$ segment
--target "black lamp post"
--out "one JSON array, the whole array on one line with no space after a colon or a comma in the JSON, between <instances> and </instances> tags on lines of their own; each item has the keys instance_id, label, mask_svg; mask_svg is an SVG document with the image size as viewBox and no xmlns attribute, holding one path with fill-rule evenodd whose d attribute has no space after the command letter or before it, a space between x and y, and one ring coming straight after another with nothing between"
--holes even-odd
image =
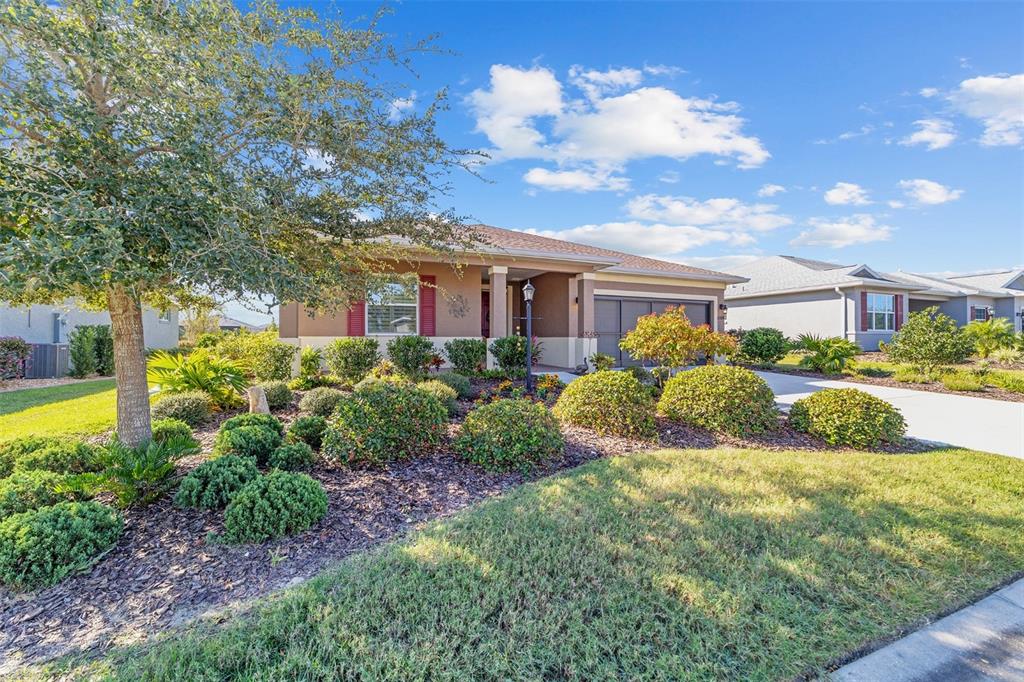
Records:
<instances>
[{"instance_id":1,"label":"black lamp post","mask_svg":"<svg viewBox=\"0 0 1024 682\"><path fill-rule=\"evenodd\" d=\"M527 340L526 349L526 371L525 384L527 393L532 393L532 303L535 291L535 288L528 279L522 290L526 308L526 336Z\"/></svg>"}]
</instances>

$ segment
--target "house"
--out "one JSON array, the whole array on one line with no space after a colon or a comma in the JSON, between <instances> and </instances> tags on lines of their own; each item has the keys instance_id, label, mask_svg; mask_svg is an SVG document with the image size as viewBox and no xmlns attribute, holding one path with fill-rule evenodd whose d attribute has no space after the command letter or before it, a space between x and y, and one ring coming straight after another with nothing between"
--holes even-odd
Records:
<instances>
[{"instance_id":1,"label":"house","mask_svg":"<svg viewBox=\"0 0 1024 682\"><path fill-rule=\"evenodd\" d=\"M1024 307L1024 271L944 278L905 272L886 273L864 264L844 265L783 255L763 258L731 269L731 273L748 278L747 282L730 285L726 291L730 327L744 329L766 326L775 327L790 337L804 333L848 338L867 350L876 350L880 341L889 341L910 313L935 305L963 326L973 319L1004 317L1013 320L1017 330L1021 330L1021 312Z\"/></svg>"},{"instance_id":2,"label":"house","mask_svg":"<svg viewBox=\"0 0 1024 682\"><path fill-rule=\"evenodd\" d=\"M35 305L15 307L0 303L0 336L17 336L32 344L66 344L71 333L79 325L110 325L110 315L105 311L91 311L78 306L72 299L58 305ZM144 341L147 348L172 348L178 345L178 311L172 308L162 312L150 307L144 307L142 312Z\"/></svg>"},{"instance_id":3,"label":"house","mask_svg":"<svg viewBox=\"0 0 1024 682\"><path fill-rule=\"evenodd\" d=\"M418 272L420 285L414 294L399 287L336 314L314 314L295 302L281 305L279 331L282 340L302 346L322 346L341 336L371 336L379 339L382 351L388 339L401 334L418 334L431 338L438 350L452 338L495 338L524 332L522 286L529 280L534 286L533 331L543 345L542 363L547 366L572 369L596 352L611 354L621 366L633 363L617 346L622 336L633 328L638 317L673 306L685 306L685 313L694 324L706 324L723 331L725 286L745 281L743 277L507 229L480 225L474 227L482 243L458 255L458 266L425 258L417 264L395 264L396 273Z\"/></svg>"}]
</instances>

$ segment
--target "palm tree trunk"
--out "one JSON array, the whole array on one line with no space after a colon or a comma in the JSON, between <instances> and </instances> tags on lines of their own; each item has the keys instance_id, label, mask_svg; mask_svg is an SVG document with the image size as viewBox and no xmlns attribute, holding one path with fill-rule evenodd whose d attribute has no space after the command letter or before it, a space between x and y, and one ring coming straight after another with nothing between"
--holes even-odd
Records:
<instances>
[{"instance_id":1,"label":"palm tree trunk","mask_svg":"<svg viewBox=\"0 0 1024 682\"><path fill-rule=\"evenodd\" d=\"M123 286L117 285L108 289L108 307L111 318L114 352L114 360L117 391L117 433L121 441L134 446L149 440L151 436L151 426L144 346L141 302L138 297L128 292Z\"/></svg>"}]
</instances>

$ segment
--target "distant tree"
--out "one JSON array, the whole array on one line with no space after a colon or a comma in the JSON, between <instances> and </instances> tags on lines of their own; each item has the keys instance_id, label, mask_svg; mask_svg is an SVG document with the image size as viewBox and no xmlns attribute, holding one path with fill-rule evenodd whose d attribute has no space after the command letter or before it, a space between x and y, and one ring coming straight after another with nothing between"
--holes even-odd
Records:
<instances>
[{"instance_id":1,"label":"distant tree","mask_svg":"<svg viewBox=\"0 0 1024 682\"><path fill-rule=\"evenodd\" d=\"M387 257L406 253L393 243L445 252L469 238L456 218L435 205L449 171L467 159L435 133L435 115L444 105L443 91L420 112L394 120L391 104L401 93L391 74L408 72L414 54L437 51L431 38L399 50L379 30L377 16L361 28L307 9L281 9L271 0L244 11L220 0L67 0L4 0L0 6L0 298L17 303L58 301L73 295L111 314L117 383L117 430L121 440L134 446L151 436L140 306L181 304L192 295L237 298L263 294L273 301L296 300L316 309L334 309L373 286L389 268Z\"/></svg>"}]
</instances>

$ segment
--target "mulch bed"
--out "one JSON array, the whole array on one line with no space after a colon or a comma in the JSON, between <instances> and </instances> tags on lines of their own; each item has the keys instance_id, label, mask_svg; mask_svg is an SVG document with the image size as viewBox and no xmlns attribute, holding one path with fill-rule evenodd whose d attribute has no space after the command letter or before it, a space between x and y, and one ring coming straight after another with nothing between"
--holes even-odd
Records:
<instances>
[{"instance_id":1,"label":"mulch bed","mask_svg":"<svg viewBox=\"0 0 1024 682\"><path fill-rule=\"evenodd\" d=\"M308 532L259 545L232 546L208 541L208 534L222 532L222 512L175 508L168 497L150 507L125 511L126 530L116 546L89 569L68 578L53 587L30 593L14 593L0 588L0 676L23 666L74 653L100 654L108 648L143 639L169 627L303 581L340 559L388 540L427 521L440 518L521 484L601 457L669 447L691 448L744 447L775 450L828 449L820 440L785 428L758 438L736 440L659 419L659 439L654 442L604 436L580 427L564 426L565 454L526 473L491 473L457 459L444 443L437 451L413 460L376 468L348 468L319 465L310 474L324 485L329 501L327 517ZM232 414L224 414L196 435L208 450L220 422ZM912 441L888 451L911 452L930 448ZM204 460L204 455L181 461L182 474ZM298 415L294 407L275 413L287 422ZM461 404L456 422L472 407L469 402Z\"/></svg>"},{"instance_id":2,"label":"mulch bed","mask_svg":"<svg viewBox=\"0 0 1024 682\"><path fill-rule=\"evenodd\" d=\"M1013 402L1024 402L1024 394L1012 392L998 387L990 386L984 386L982 390L976 391L956 391L948 389L941 382L921 383L911 383L901 382L889 377L872 377L846 374L832 375L800 369L782 368L776 367L766 371L839 381L867 384L914 390L999 400Z\"/></svg>"}]
</instances>

